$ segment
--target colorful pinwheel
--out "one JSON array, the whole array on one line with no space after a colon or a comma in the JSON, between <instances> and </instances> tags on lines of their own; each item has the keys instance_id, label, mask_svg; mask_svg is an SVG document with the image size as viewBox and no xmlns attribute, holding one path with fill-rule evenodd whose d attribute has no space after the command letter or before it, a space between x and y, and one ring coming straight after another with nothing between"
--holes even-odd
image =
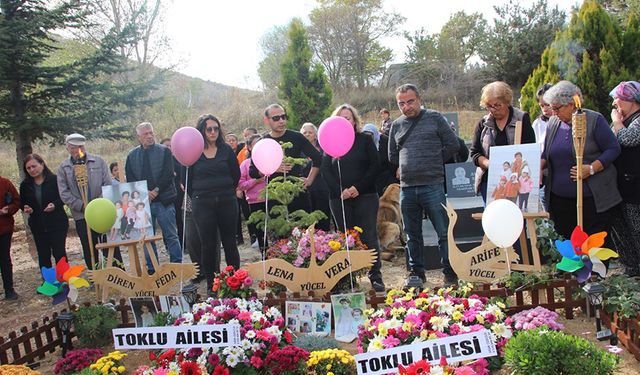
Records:
<instances>
[{"instance_id":1,"label":"colorful pinwheel","mask_svg":"<svg viewBox=\"0 0 640 375\"><path fill-rule=\"evenodd\" d=\"M78 289L84 287L89 287L89 283L84 279L79 277L85 267L84 265L69 266L65 257L63 257L57 262L56 266L51 268L43 267L41 271L44 281L42 285L37 288L37 292L48 296L53 297L52 305L63 302L68 298L71 302L75 302L78 296Z\"/></svg>"},{"instance_id":2,"label":"colorful pinwheel","mask_svg":"<svg viewBox=\"0 0 640 375\"><path fill-rule=\"evenodd\" d=\"M598 273L603 279L606 275L607 270L602 261L614 257L618 257L617 253L610 249L602 248L607 232L600 232L589 236L577 225L571 236L571 239L562 241L556 240L556 246L559 252L563 257L561 261L556 265L557 269L568 272L575 272L578 282L582 283L588 280L593 272Z\"/></svg>"}]
</instances>

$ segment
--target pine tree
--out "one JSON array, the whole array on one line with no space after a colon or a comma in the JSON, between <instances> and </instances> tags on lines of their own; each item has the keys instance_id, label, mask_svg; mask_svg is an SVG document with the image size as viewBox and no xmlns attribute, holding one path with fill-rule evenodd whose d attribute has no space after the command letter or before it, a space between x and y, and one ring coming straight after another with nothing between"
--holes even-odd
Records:
<instances>
[{"instance_id":1,"label":"pine tree","mask_svg":"<svg viewBox=\"0 0 640 375\"><path fill-rule=\"evenodd\" d=\"M142 81L134 79L118 84L110 78L117 74L125 76L132 66L119 53L119 48L132 40L136 34L132 24L117 32L111 32L82 56L63 61L48 58L58 52L61 45L60 38L54 32L87 27L87 17L90 10L84 1L68 0L57 2L53 6L49 1L37 0L0 0L0 137L15 142L17 162L20 166L23 158L32 151L32 142L47 137L59 142L64 135L74 132L84 132L88 135L109 138L116 138L125 134L123 126L115 126L118 119L125 118L135 106L152 103L148 93L159 83L160 75Z\"/></svg>"},{"instance_id":2,"label":"pine tree","mask_svg":"<svg viewBox=\"0 0 640 375\"><path fill-rule=\"evenodd\" d=\"M543 53L540 64L530 76L522 91L522 108L535 116L539 113L535 96L536 89L546 82L554 83L562 79L570 80L581 88L584 98L584 106L608 115L612 99L607 95L611 89L622 80L633 79L633 74L638 72L637 61L638 54L637 44L640 40L640 30L636 17L631 17L624 32L618 23L617 19L610 14L595 0L585 0L578 13L574 13L568 28L557 35L554 41Z\"/></svg>"},{"instance_id":3,"label":"pine tree","mask_svg":"<svg viewBox=\"0 0 640 375\"><path fill-rule=\"evenodd\" d=\"M312 54L303 24L299 19L294 19L289 26L289 46L287 55L281 67L281 81L279 97L286 102L286 111L290 119L287 123L290 128L297 129L305 122L310 122L319 125L327 115L332 98L332 90L328 84L322 65L316 64L311 68Z\"/></svg>"}]
</instances>

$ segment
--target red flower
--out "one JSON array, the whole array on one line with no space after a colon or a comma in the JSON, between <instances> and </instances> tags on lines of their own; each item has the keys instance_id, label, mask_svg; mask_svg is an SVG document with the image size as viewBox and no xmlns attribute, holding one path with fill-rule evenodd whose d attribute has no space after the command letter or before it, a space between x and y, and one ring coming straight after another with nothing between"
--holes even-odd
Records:
<instances>
[{"instance_id":1,"label":"red flower","mask_svg":"<svg viewBox=\"0 0 640 375\"><path fill-rule=\"evenodd\" d=\"M201 375L201 372L197 363L192 361L185 361L180 363L180 366L181 374L188 375Z\"/></svg>"},{"instance_id":2,"label":"red flower","mask_svg":"<svg viewBox=\"0 0 640 375\"><path fill-rule=\"evenodd\" d=\"M250 362L255 368L260 369L263 365L263 360L257 356L255 356L255 355L251 357Z\"/></svg>"},{"instance_id":3,"label":"red flower","mask_svg":"<svg viewBox=\"0 0 640 375\"><path fill-rule=\"evenodd\" d=\"M443 367L448 365L446 358L447 357L443 355L440 359L440 363L438 364Z\"/></svg>"},{"instance_id":4,"label":"red flower","mask_svg":"<svg viewBox=\"0 0 640 375\"><path fill-rule=\"evenodd\" d=\"M241 281L239 280L234 276L231 276L226 278L226 284L233 290L238 290L241 284Z\"/></svg>"},{"instance_id":5,"label":"red flower","mask_svg":"<svg viewBox=\"0 0 640 375\"><path fill-rule=\"evenodd\" d=\"M430 374L430 365L428 361L423 359L410 365L406 367L399 365L399 374L404 375Z\"/></svg>"},{"instance_id":6,"label":"red flower","mask_svg":"<svg viewBox=\"0 0 640 375\"><path fill-rule=\"evenodd\" d=\"M220 287L221 283L219 278L215 278L212 288L212 291L216 292Z\"/></svg>"},{"instance_id":7,"label":"red flower","mask_svg":"<svg viewBox=\"0 0 640 375\"><path fill-rule=\"evenodd\" d=\"M229 375L229 369L222 365L217 365L212 373L212 375Z\"/></svg>"},{"instance_id":8,"label":"red flower","mask_svg":"<svg viewBox=\"0 0 640 375\"><path fill-rule=\"evenodd\" d=\"M234 278L235 276L238 280L242 281L248 276L248 272L244 269L238 269L234 274Z\"/></svg>"},{"instance_id":9,"label":"red flower","mask_svg":"<svg viewBox=\"0 0 640 375\"><path fill-rule=\"evenodd\" d=\"M287 344L291 344L292 342L292 335L289 330L285 330L283 334L284 337Z\"/></svg>"},{"instance_id":10,"label":"red flower","mask_svg":"<svg viewBox=\"0 0 640 375\"><path fill-rule=\"evenodd\" d=\"M226 266L228 267L225 267L224 271L229 272L233 271L234 269L234 267L230 265Z\"/></svg>"}]
</instances>

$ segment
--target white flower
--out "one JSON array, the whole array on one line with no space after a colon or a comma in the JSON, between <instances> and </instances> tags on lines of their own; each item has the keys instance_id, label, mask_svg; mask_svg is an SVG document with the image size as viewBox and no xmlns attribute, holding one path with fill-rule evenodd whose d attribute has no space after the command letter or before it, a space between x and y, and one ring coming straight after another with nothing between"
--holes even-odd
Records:
<instances>
[{"instance_id":1,"label":"white flower","mask_svg":"<svg viewBox=\"0 0 640 375\"><path fill-rule=\"evenodd\" d=\"M477 305L482 305L482 301L478 299L473 298L469 298L467 299L468 303L470 309L475 307Z\"/></svg>"},{"instance_id":2,"label":"white flower","mask_svg":"<svg viewBox=\"0 0 640 375\"><path fill-rule=\"evenodd\" d=\"M252 339L256 337L256 335L255 331L251 330L245 333L245 338L250 339Z\"/></svg>"},{"instance_id":3,"label":"white flower","mask_svg":"<svg viewBox=\"0 0 640 375\"><path fill-rule=\"evenodd\" d=\"M264 317L263 313L259 311L253 311L251 315L251 320L255 322L260 321L260 319Z\"/></svg>"},{"instance_id":4,"label":"white flower","mask_svg":"<svg viewBox=\"0 0 640 375\"><path fill-rule=\"evenodd\" d=\"M486 315L486 313L489 313L493 314L496 318L500 320L504 317L504 314L498 305L490 304L485 307L485 312L483 315L487 316Z\"/></svg>"},{"instance_id":5,"label":"white flower","mask_svg":"<svg viewBox=\"0 0 640 375\"><path fill-rule=\"evenodd\" d=\"M252 345L251 350L255 352L256 351L260 350L262 348L260 343L256 342L255 341Z\"/></svg>"},{"instance_id":6,"label":"white flower","mask_svg":"<svg viewBox=\"0 0 640 375\"><path fill-rule=\"evenodd\" d=\"M239 361L237 356L233 355L229 355L226 359L226 364L230 367L235 368Z\"/></svg>"},{"instance_id":7,"label":"white flower","mask_svg":"<svg viewBox=\"0 0 640 375\"><path fill-rule=\"evenodd\" d=\"M278 326L274 325L265 329L265 331L272 335L276 336L279 338L281 334L280 328Z\"/></svg>"},{"instance_id":8,"label":"white flower","mask_svg":"<svg viewBox=\"0 0 640 375\"><path fill-rule=\"evenodd\" d=\"M408 309L407 310L407 315L419 315L422 311L422 310L415 308L410 308Z\"/></svg>"},{"instance_id":9,"label":"white flower","mask_svg":"<svg viewBox=\"0 0 640 375\"><path fill-rule=\"evenodd\" d=\"M435 366L431 366L429 374L432 375L444 375L444 370L441 366L437 365L433 365Z\"/></svg>"},{"instance_id":10,"label":"white flower","mask_svg":"<svg viewBox=\"0 0 640 375\"><path fill-rule=\"evenodd\" d=\"M267 316L268 315L273 318L278 318L282 316L280 311L275 307L270 307L272 308L269 308L268 312Z\"/></svg>"},{"instance_id":11,"label":"white flower","mask_svg":"<svg viewBox=\"0 0 640 375\"><path fill-rule=\"evenodd\" d=\"M446 317L438 316L434 316L430 318L429 323L432 324L433 328L436 330L443 332L449 325L450 318Z\"/></svg>"},{"instance_id":12,"label":"white flower","mask_svg":"<svg viewBox=\"0 0 640 375\"><path fill-rule=\"evenodd\" d=\"M437 309L438 313L442 314L451 315L455 310L453 303L450 302L452 301L446 300L439 303Z\"/></svg>"},{"instance_id":13,"label":"white flower","mask_svg":"<svg viewBox=\"0 0 640 375\"><path fill-rule=\"evenodd\" d=\"M180 373L180 369L179 364L176 360L175 362L170 362L169 364L169 368L170 372L173 372Z\"/></svg>"},{"instance_id":14,"label":"white flower","mask_svg":"<svg viewBox=\"0 0 640 375\"><path fill-rule=\"evenodd\" d=\"M508 327L503 323L496 323L491 326L491 329L496 336L507 338L507 339L512 337L512 333L510 328Z\"/></svg>"},{"instance_id":15,"label":"white flower","mask_svg":"<svg viewBox=\"0 0 640 375\"><path fill-rule=\"evenodd\" d=\"M381 336L376 335L369 343L368 347L367 348L367 352L373 352L379 350L384 349L383 340Z\"/></svg>"},{"instance_id":16,"label":"white flower","mask_svg":"<svg viewBox=\"0 0 640 375\"><path fill-rule=\"evenodd\" d=\"M251 348L252 343L248 340L247 339L243 339L240 343L240 345L242 348L242 349L246 351L247 350L250 348Z\"/></svg>"},{"instance_id":17,"label":"white flower","mask_svg":"<svg viewBox=\"0 0 640 375\"><path fill-rule=\"evenodd\" d=\"M384 323L385 328L390 329L396 329L401 327L403 323L403 322L393 317L393 318L386 321Z\"/></svg>"},{"instance_id":18,"label":"white flower","mask_svg":"<svg viewBox=\"0 0 640 375\"><path fill-rule=\"evenodd\" d=\"M238 299L236 303L236 306L241 310L246 310L246 309L248 305L248 301L244 299Z\"/></svg>"}]
</instances>

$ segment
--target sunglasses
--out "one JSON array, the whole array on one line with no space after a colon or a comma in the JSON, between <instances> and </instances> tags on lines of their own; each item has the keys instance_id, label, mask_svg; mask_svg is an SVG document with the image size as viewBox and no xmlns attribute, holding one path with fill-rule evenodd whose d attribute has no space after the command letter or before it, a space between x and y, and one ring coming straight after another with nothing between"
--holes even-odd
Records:
<instances>
[{"instance_id":1,"label":"sunglasses","mask_svg":"<svg viewBox=\"0 0 640 375\"><path fill-rule=\"evenodd\" d=\"M287 120L287 115L285 114L281 114L283 115L279 115L271 116L271 120L275 122L277 122L281 120Z\"/></svg>"},{"instance_id":2,"label":"sunglasses","mask_svg":"<svg viewBox=\"0 0 640 375\"><path fill-rule=\"evenodd\" d=\"M220 132L220 128L216 126L212 127L208 127L205 129L206 133Z\"/></svg>"}]
</instances>

